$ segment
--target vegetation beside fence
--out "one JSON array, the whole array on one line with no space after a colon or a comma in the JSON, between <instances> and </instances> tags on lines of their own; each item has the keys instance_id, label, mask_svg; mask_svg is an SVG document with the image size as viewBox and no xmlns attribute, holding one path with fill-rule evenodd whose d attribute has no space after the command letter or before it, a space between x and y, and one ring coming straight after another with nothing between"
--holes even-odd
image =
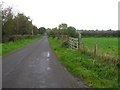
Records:
<instances>
[{"instance_id":1,"label":"vegetation beside fence","mask_svg":"<svg viewBox=\"0 0 120 90\"><path fill-rule=\"evenodd\" d=\"M64 41L65 43L64 39L60 39L58 40L57 38L51 39L53 38L49 38L49 41L52 48L56 54L61 63L66 67L68 71L72 73L73 75L81 79L88 85L95 88L117 88L118 86L118 71L117 67L112 65L112 61L111 64L104 64L104 62L100 62L100 60L92 57L88 55L84 54L81 54L79 50L72 50L68 48L64 48L61 46Z\"/></svg>"},{"instance_id":2,"label":"vegetation beside fence","mask_svg":"<svg viewBox=\"0 0 120 90\"><path fill-rule=\"evenodd\" d=\"M8 55L13 52L15 52L15 51L25 47L26 46L40 39L41 37L42 39L42 35L38 35L33 37L32 37L19 40L18 40L14 42L3 43L2 46L2 55L4 56Z\"/></svg>"}]
</instances>

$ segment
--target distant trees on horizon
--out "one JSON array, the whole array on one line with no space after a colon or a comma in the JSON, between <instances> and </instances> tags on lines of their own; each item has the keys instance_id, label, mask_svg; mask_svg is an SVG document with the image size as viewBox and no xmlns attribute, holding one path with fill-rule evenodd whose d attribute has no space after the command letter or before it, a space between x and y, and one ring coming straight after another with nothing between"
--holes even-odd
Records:
<instances>
[{"instance_id":1,"label":"distant trees on horizon","mask_svg":"<svg viewBox=\"0 0 120 90\"><path fill-rule=\"evenodd\" d=\"M49 36L58 37L61 35L67 35L73 37L78 37L78 33L81 33L82 37L120 37L120 30L110 30L112 29L106 30L97 30L99 29L93 30L82 30L84 29L80 30L76 30L76 28L72 26L68 26L66 23L62 23L58 25L58 29L57 27L51 29L47 29L48 34Z\"/></svg>"},{"instance_id":2,"label":"distant trees on horizon","mask_svg":"<svg viewBox=\"0 0 120 90\"><path fill-rule=\"evenodd\" d=\"M76 28L72 26L67 27L69 26L65 23L62 23L58 25L58 29L57 27L51 29L47 29L48 36L50 36L54 38L56 37L60 38L60 37L65 35L73 37L78 37L78 33L76 32Z\"/></svg>"},{"instance_id":3,"label":"distant trees on horizon","mask_svg":"<svg viewBox=\"0 0 120 90\"><path fill-rule=\"evenodd\" d=\"M82 35L82 37L120 37L120 30L77 30L78 33L79 31Z\"/></svg>"},{"instance_id":4,"label":"distant trees on horizon","mask_svg":"<svg viewBox=\"0 0 120 90\"><path fill-rule=\"evenodd\" d=\"M65 23L62 23L58 25L58 29L57 27L51 29L49 28L47 29L44 27L37 28L36 26L32 24L32 19L31 21L30 17L26 16L22 13L17 13L16 15L14 14L12 9L14 9L10 7L4 8L3 9L1 4L0 6L2 14L1 16L0 14L0 21L2 28L2 42L5 42L14 41L14 39L20 39L27 35L31 36L39 34L44 34L47 30L48 35L53 37L57 37L60 38L60 35L67 35L73 37L78 37L78 33L76 32L80 32L73 26L69 26ZM110 29L110 30L105 31L101 30L102 31L96 30L80 30L80 31L82 35L82 37L116 37L120 36L120 32L119 30L115 31Z\"/></svg>"}]
</instances>

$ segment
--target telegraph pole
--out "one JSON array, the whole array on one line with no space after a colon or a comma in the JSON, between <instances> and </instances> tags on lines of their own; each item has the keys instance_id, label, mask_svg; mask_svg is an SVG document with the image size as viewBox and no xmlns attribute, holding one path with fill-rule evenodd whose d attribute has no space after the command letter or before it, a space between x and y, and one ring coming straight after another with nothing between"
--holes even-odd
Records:
<instances>
[{"instance_id":1,"label":"telegraph pole","mask_svg":"<svg viewBox=\"0 0 120 90\"><path fill-rule=\"evenodd\" d=\"M33 24L32 26L32 32L31 30L32 37L34 33L33 32ZM31 22L32 24L32 19Z\"/></svg>"}]
</instances>

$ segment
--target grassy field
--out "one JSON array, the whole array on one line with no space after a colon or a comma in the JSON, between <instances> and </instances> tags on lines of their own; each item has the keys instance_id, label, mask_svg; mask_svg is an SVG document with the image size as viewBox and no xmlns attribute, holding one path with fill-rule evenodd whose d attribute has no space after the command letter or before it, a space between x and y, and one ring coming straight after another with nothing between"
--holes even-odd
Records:
<instances>
[{"instance_id":1,"label":"grassy field","mask_svg":"<svg viewBox=\"0 0 120 90\"><path fill-rule=\"evenodd\" d=\"M104 53L117 56L118 54L118 38L106 38L102 37L104 38L82 38L82 42L84 46L86 46L88 49L93 50L95 44L97 44L98 49L98 53L99 52L103 54L106 54Z\"/></svg>"},{"instance_id":2,"label":"grassy field","mask_svg":"<svg viewBox=\"0 0 120 90\"><path fill-rule=\"evenodd\" d=\"M98 61L96 61L95 63L93 58L86 55L81 54L79 51L68 49L70 48L62 48L61 45L64 40L58 40L49 38L49 41L52 48L56 54L61 63L65 66L67 70L73 74L75 76L83 80L84 82L85 83L90 86L96 88L114 88L118 87L117 81L118 77L117 67L109 65L104 65L106 64L101 63Z\"/></svg>"},{"instance_id":3,"label":"grassy field","mask_svg":"<svg viewBox=\"0 0 120 90\"><path fill-rule=\"evenodd\" d=\"M38 40L43 36L38 35L40 36L33 37L35 38L28 39L24 39L13 42L6 43L2 44L2 56L4 56L8 55L13 52L15 52L15 51L20 49Z\"/></svg>"}]
</instances>

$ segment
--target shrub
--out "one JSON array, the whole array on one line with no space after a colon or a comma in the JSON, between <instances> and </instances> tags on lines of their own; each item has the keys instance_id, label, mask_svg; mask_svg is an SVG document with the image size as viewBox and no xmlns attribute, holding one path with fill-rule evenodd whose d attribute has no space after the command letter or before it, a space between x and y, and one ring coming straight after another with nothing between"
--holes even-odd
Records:
<instances>
[{"instance_id":1,"label":"shrub","mask_svg":"<svg viewBox=\"0 0 120 90\"><path fill-rule=\"evenodd\" d=\"M68 48L69 47L69 43L66 41L64 41L61 46L64 48Z\"/></svg>"},{"instance_id":2,"label":"shrub","mask_svg":"<svg viewBox=\"0 0 120 90\"><path fill-rule=\"evenodd\" d=\"M13 41L13 42L17 40L23 39L23 36L21 35L13 35L11 36L10 36L8 41Z\"/></svg>"},{"instance_id":3,"label":"shrub","mask_svg":"<svg viewBox=\"0 0 120 90\"><path fill-rule=\"evenodd\" d=\"M14 36L10 36L8 41L14 41L12 42L16 41L16 37Z\"/></svg>"}]
</instances>

